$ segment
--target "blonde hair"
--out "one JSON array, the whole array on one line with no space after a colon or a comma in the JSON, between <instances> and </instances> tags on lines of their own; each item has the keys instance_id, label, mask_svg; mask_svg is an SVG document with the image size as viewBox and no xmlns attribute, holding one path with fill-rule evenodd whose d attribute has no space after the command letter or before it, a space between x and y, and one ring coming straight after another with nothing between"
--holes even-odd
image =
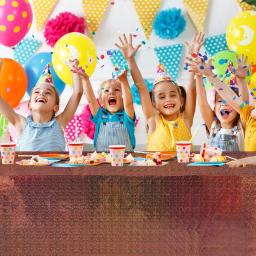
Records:
<instances>
[{"instance_id":1,"label":"blonde hair","mask_svg":"<svg viewBox=\"0 0 256 256\"><path fill-rule=\"evenodd\" d=\"M99 96L100 96L105 87L106 84L111 83L115 83L121 86L121 82L117 79L110 79L103 81L100 85L100 87L98 91Z\"/></svg>"}]
</instances>

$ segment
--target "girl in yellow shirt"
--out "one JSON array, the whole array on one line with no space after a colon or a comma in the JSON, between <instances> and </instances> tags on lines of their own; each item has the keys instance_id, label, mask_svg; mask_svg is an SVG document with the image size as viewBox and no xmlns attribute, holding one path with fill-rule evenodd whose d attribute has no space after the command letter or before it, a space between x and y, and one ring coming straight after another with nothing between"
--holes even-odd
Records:
<instances>
[{"instance_id":1,"label":"girl in yellow shirt","mask_svg":"<svg viewBox=\"0 0 256 256\"><path fill-rule=\"evenodd\" d=\"M166 73L162 65L158 66L157 75L152 92L152 101L146 85L145 84L134 57L140 45L133 47L131 34L128 39L124 34L123 37L119 37L120 43L115 45L121 50L128 63L133 80L139 91L143 110L146 120L148 131L148 143L147 150L152 151L175 151L175 142L178 141L191 140L191 134L190 130L192 125L195 110L196 96L195 82L193 73L190 74L189 83L187 90L187 97L182 94L182 88L177 85L170 76L166 74ZM187 44L189 53L198 52L203 43L204 34L200 33L193 37L191 45Z\"/></svg>"}]
</instances>

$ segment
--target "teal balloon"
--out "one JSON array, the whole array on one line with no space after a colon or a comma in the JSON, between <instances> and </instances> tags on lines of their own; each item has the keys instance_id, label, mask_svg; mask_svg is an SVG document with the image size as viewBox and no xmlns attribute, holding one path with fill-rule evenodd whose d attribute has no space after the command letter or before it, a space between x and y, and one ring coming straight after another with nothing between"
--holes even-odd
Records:
<instances>
[{"instance_id":1,"label":"teal balloon","mask_svg":"<svg viewBox=\"0 0 256 256\"><path fill-rule=\"evenodd\" d=\"M5 130L8 124L8 122L0 113L0 138L3 134L3 133Z\"/></svg>"},{"instance_id":2,"label":"teal balloon","mask_svg":"<svg viewBox=\"0 0 256 256\"><path fill-rule=\"evenodd\" d=\"M28 60L24 66L28 79L28 86L27 91L29 95L38 81L41 75L44 70L45 66L49 63L51 64L52 60L52 54L49 52L41 52L34 55ZM57 90L58 90L59 94L61 94L65 87L65 83L59 78L54 69L52 65L50 65L50 69L52 76L54 85Z\"/></svg>"}]
</instances>

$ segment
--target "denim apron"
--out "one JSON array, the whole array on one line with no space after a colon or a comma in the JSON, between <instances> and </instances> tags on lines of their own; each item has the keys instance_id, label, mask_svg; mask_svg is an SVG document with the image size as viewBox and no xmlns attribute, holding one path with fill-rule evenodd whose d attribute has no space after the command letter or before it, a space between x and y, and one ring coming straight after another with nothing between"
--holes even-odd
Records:
<instances>
[{"instance_id":1,"label":"denim apron","mask_svg":"<svg viewBox=\"0 0 256 256\"><path fill-rule=\"evenodd\" d=\"M125 126L123 120L123 116L119 116L119 121L112 121L103 115L102 117L102 121L100 125L99 131L96 144L96 151L109 151L109 145L126 145L126 151L133 151L132 145L131 144L129 135L128 130Z\"/></svg>"}]
</instances>

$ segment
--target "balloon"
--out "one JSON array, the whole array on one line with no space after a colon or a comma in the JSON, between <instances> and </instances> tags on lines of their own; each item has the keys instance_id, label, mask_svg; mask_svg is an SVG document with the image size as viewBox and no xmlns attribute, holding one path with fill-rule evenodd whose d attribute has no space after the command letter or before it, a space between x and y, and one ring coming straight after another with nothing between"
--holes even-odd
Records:
<instances>
[{"instance_id":1,"label":"balloon","mask_svg":"<svg viewBox=\"0 0 256 256\"><path fill-rule=\"evenodd\" d=\"M221 51L217 53L212 56L214 69L214 73L217 74L220 79L227 84L230 85L230 82L233 78L234 80L234 75L229 72L226 75L226 72L231 61L235 69L237 66L236 55L237 54L231 51L225 50L226 51ZM211 85L210 83L207 79L205 82L205 87L210 89ZM250 77L250 74L248 74L246 80L248 81Z\"/></svg>"},{"instance_id":2,"label":"balloon","mask_svg":"<svg viewBox=\"0 0 256 256\"><path fill-rule=\"evenodd\" d=\"M8 125L8 124L7 120L3 117L4 116L0 114L0 138L3 134L3 133L6 129Z\"/></svg>"},{"instance_id":3,"label":"balloon","mask_svg":"<svg viewBox=\"0 0 256 256\"><path fill-rule=\"evenodd\" d=\"M254 11L246 11L239 13L237 16L233 17L227 29L226 37L228 46L230 50L234 51L239 54L243 54L249 57L248 58L249 63L252 62L256 63L256 55L255 51L256 39L256 12Z\"/></svg>"},{"instance_id":4,"label":"balloon","mask_svg":"<svg viewBox=\"0 0 256 256\"><path fill-rule=\"evenodd\" d=\"M32 23L32 18L33 18L31 5L28 0L17 0L13 1L7 0L1 0L0 3L0 44L7 46L13 46L22 40L29 30Z\"/></svg>"},{"instance_id":5,"label":"balloon","mask_svg":"<svg viewBox=\"0 0 256 256\"><path fill-rule=\"evenodd\" d=\"M251 77L249 85L249 87L251 91L251 96L252 94L254 101L256 98L256 73L254 73Z\"/></svg>"},{"instance_id":6,"label":"balloon","mask_svg":"<svg viewBox=\"0 0 256 256\"><path fill-rule=\"evenodd\" d=\"M56 72L61 79L67 84L72 85L72 75L70 69L66 63L70 59L78 59L80 65L86 72L89 76L93 73L96 66L97 57L96 56L96 48L92 40L83 34L77 32L73 32L65 35L60 38L56 43L53 49L53 56L52 58L53 62L53 66Z\"/></svg>"},{"instance_id":7,"label":"balloon","mask_svg":"<svg viewBox=\"0 0 256 256\"><path fill-rule=\"evenodd\" d=\"M1 60L0 75L0 95L7 103L13 107L16 107L24 95L26 91L27 85L27 77L25 71L21 65L17 62L14 60L6 58L2 58Z\"/></svg>"},{"instance_id":8,"label":"balloon","mask_svg":"<svg viewBox=\"0 0 256 256\"><path fill-rule=\"evenodd\" d=\"M254 74L256 71L256 64L254 65L253 65L251 69L251 73Z\"/></svg>"},{"instance_id":9,"label":"balloon","mask_svg":"<svg viewBox=\"0 0 256 256\"><path fill-rule=\"evenodd\" d=\"M27 90L30 95L31 91L34 87L38 81L44 69L47 64L52 62L52 54L49 52L41 52L34 55L28 60L24 66L26 72L28 77L28 88ZM55 72L52 65L51 64L50 69L50 70L52 74L54 84L59 93L60 95L64 89L65 85L60 79Z\"/></svg>"}]
</instances>

